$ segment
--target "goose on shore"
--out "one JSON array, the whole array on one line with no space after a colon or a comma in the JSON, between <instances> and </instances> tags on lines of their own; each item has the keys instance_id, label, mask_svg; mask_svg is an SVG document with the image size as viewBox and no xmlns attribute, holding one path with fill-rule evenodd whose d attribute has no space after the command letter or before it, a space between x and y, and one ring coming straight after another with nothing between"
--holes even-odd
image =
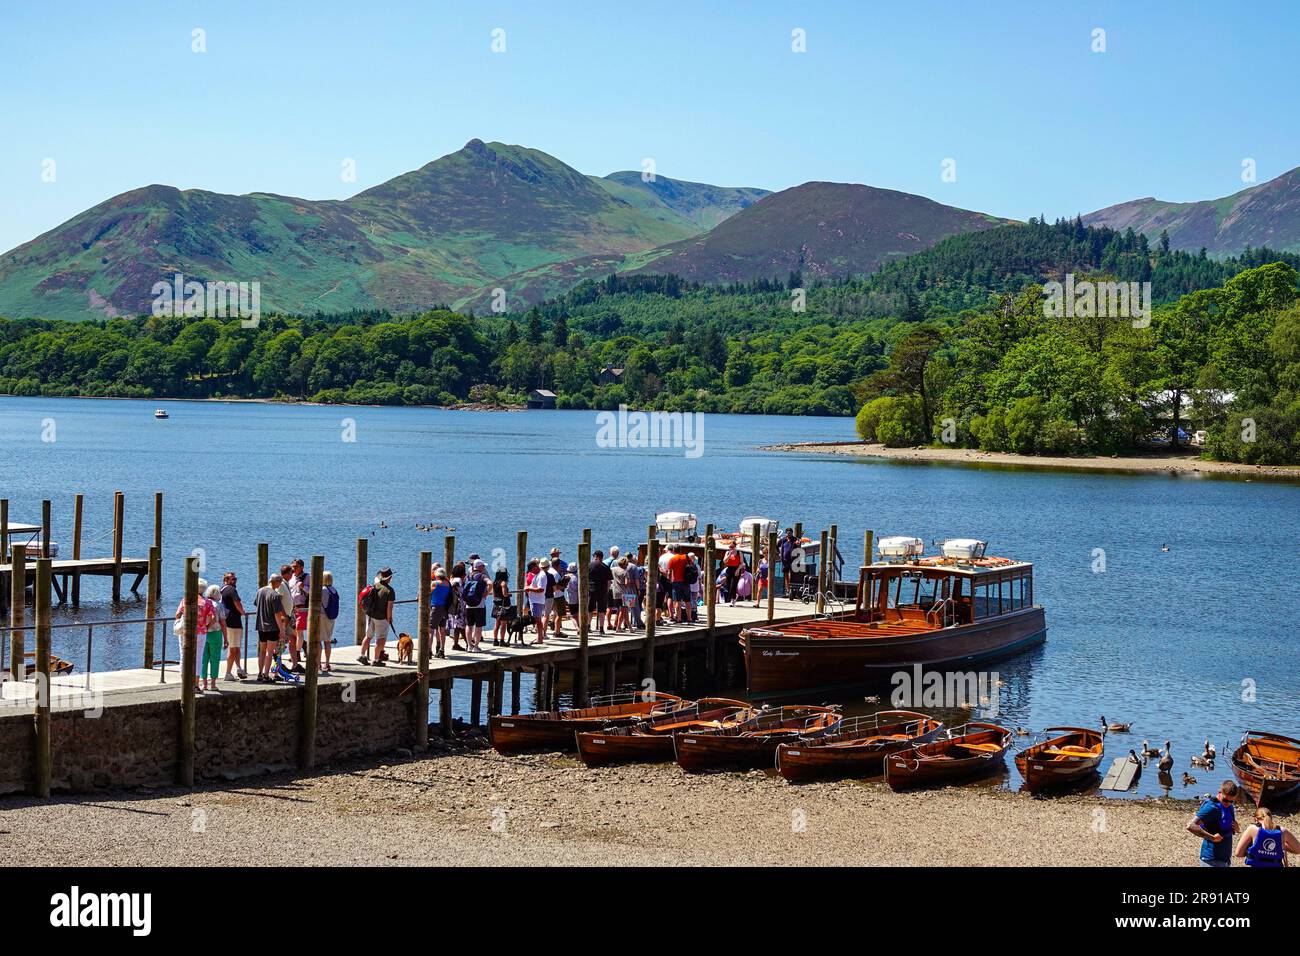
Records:
<instances>
[{"instance_id":1,"label":"goose on shore","mask_svg":"<svg viewBox=\"0 0 1300 956\"><path fill-rule=\"evenodd\" d=\"M1167 740L1165 746L1163 753L1158 763L1158 768L1161 773L1168 774L1172 768L1174 762L1171 753L1171 742Z\"/></svg>"}]
</instances>

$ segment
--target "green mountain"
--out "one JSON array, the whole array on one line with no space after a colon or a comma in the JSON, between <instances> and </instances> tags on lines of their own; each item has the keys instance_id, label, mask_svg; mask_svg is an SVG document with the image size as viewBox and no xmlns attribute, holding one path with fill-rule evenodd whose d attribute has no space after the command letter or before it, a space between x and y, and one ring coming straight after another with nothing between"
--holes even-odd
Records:
<instances>
[{"instance_id":1,"label":"green mountain","mask_svg":"<svg viewBox=\"0 0 1300 956\"><path fill-rule=\"evenodd\" d=\"M807 281L867 275L893 261L924 250L945 237L1002 226L1012 221L944 205L918 195L854 184L813 182L768 195L738 212L704 234L624 256L591 256L537 267L499 280L511 304L540 302L560 294L583 280L600 278L611 273L670 274L702 285L784 279L796 271ZM460 301L457 305L481 312L487 305L485 294Z\"/></svg>"},{"instance_id":2,"label":"green mountain","mask_svg":"<svg viewBox=\"0 0 1300 956\"><path fill-rule=\"evenodd\" d=\"M303 313L381 308L412 312L495 287L500 277L592 254L626 255L685 238L700 231L691 216L709 216L703 191L677 207L635 191L635 202L617 194L622 185L586 176L543 152L473 139L462 149L343 201L322 201L259 193L237 196L154 185L117 195L0 257L0 315L78 318L149 312L153 299L152 286L179 273L195 281L260 282L261 309Z\"/></svg>"},{"instance_id":3,"label":"green mountain","mask_svg":"<svg viewBox=\"0 0 1300 956\"><path fill-rule=\"evenodd\" d=\"M1129 228L1154 240L1163 232L1168 232L1171 248L1196 252L1204 247L1210 255L1235 255L1250 247L1266 246L1283 251L1300 251L1300 171L1300 166L1272 180L1219 199L1185 203L1166 202L1149 197L1108 207L1083 216L1085 225L1106 226L1121 231Z\"/></svg>"},{"instance_id":4,"label":"green mountain","mask_svg":"<svg viewBox=\"0 0 1300 956\"><path fill-rule=\"evenodd\" d=\"M767 190L745 187L722 187L656 176L647 182L642 173L620 170L598 181L616 196L655 215L686 224L698 231L711 229L771 193Z\"/></svg>"}]
</instances>

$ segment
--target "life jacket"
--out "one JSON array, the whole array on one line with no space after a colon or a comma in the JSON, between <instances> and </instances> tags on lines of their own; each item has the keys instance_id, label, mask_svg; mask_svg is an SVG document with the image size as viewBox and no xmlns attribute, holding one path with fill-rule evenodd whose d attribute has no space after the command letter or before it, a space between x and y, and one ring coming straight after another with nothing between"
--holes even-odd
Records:
<instances>
[{"instance_id":1,"label":"life jacket","mask_svg":"<svg viewBox=\"0 0 1300 956\"><path fill-rule=\"evenodd\" d=\"M1284 865L1283 831L1279 829L1266 829L1260 826L1253 841L1246 854L1246 865L1254 867L1278 868Z\"/></svg>"}]
</instances>

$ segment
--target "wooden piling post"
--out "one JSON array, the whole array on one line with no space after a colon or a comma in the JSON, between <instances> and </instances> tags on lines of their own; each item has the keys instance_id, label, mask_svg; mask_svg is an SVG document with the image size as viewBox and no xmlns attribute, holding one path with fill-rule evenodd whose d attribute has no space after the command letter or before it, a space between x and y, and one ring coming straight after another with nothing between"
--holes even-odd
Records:
<instances>
[{"instance_id":1,"label":"wooden piling post","mask_svg":"<svg viewBox=\"0 0 1300 956\"><path fill-rule=\"evenodd\" d=\"M21 682L26 680L24 631L26 579L26 545L14 543L11 554L11 577L10 625L14 629L10 630L10 676L13 681Z\"/></svg>"},{"instance_id":2,"label":"wooden piling post","mask_svg":"<svg viewBox=\"0 0 1300 956\"><path fill-rule=\"evenodd\" d=\"M521 672L519 668L514 668L511 672L511 714L516 715L520 712L521 704Z\"/></svg>"},{"instance_id":3,"label":"wooden piling post","mask_svg":"<svg viewBox=\"0 0 1300 956\"><path fill-rule=\"evenodd\" d=\"M829 534L828 530L823 530L820 534L816 581L817 581L816 611L819 615L824 612L825 600L824 602L825 583L827 579L827 558L829 543Z\"/></svg>"},{"instance_id":4,"label":"wooden piling post","mask_svg":"<svg viewBox=\"0 0 1300 956\"><path fill-rule=\"evenodd\" d=\"M584 539L578 546L578 623L579 637L578 666L575 676L574 707L586 707L588 700L589 672L589 609L588 580L589 568L591 560L590 543L584 531Z\"/></svg>"},{"instance_id":5,"label":"wooden piling post","mask_svg":"<svg viewBox=\"0 0 1300 956\"><path fill-rule=\"evenodd\" d=\"M715 633L716 617L716 577L717 573L716 556L716 542L713 524L707 524L705 539L704 590L706 605L705 669L712 678L716 669L716 637Z\"/></svg>"},{"instance_id":6,"label":"wooden piling post","mask_svg":"<svg viewBox=\"0 0 1300 956\"><path fill-rule=\"evenodd\" d=\"M146 593L146 617L143 652L144 658L143 665L145 669L153 669L156 626L154 620L159 614L159 598L155 584L158 579L161 556L160 549L156 546L149 548L148 561L148 587Z\"/></svg>"},{"instance_id":7,"label":"wooden piling post","mask_svg":"<svg viewBox=\"0 0 1300 956\"><path fill-rule=\"evenodd\" d=\"M647 616L645 620L646 632L644 647L643 667L638 682L639 688L645 688L644 680L649 679L652 688L654 677L656 634L657 600L659 543L656 532L649 536L647 554Z\"/></svg>"},{"instance_id":8,"label":"wooden piling post","mask_svg":"<svg viewBox=\"0 0 1300 956\"><path fill-rule=\"evenodd\" d=\"M418 672L419 676L415 720L415 740L418 748L427 750L428 742L430 681L429 676L431 650L430 643L430 620L432 551L420 551L419 563L418 620L417 624L418 642Z\"/></svg>"},{"instance_id":9,"label":"wooden piling post","mask_svg":"<svg viewBox=\"0 0 1300 956\"><path fill-rule=\"evenodd\" d=\"M449 582L452 576L452 568L455 562L455 535L446 535L444 541L444 566Z\"/></svg>"},{"instance_id":10,"label":"wooden piling post","mask_svg":"<svg viewBox=\"0 0 1300 956\"><path fill-rule=\"evenodd\" d=\"M268 586L269 580L269 544L265 542L260 542L257 546L257 588Z\"/></svg>"},{"instance_id":11,"label":"wooden piling post","mask_svg":"<svg viewBox=\"0 0 1300 956\"><path fill-rule=\"evenodd\" d=\"M602 686L605 694L610 695L615 692L616 682L616 666L617 660L615 654L607 654L604 659L604 669Z\"/></svg>"},{"instance_id":12,"label":"wooden piling post","mask_svg":"<svg viewBox=\"0 0 1300 956\"><path fill-rule=\"evenodd\" d=\"M163 491L156 491L154 498L154 525L153 546L157 548L161 557L163 546ZM158 575L154 579L152 583L156 591L156 597L161 600L162 592L161 562ZM263 586L261 582L258 587Z\"/></svg>"},{"instance_id":13,"label":"wooden piling post","mask_svg":"<svg viewBox=\"0 0 1300 956\"><path fill-rule=\"evenodd\" d=\"M825 590L834 597L836 576L835 565L835 557L838 552L838 524L831 523L829 531L829 538L826 559Z\"/></svg>"},{"instance_id":14,"label":"wooden piling post","mask_svg":"<svg viewBox=\"0 0 1300 956\"><path fill-rule=\"evenodd\" d=\"M72 555L73 560L80 560L83 531L84 509L84 495L79 493L74 496L73 548ZM79 606L81 575L79 571L75 570L72 572L71 589L71 603L74 608Z\"/></svg>"},{"instance_id":15,"label":"wooden piling post","mask_svg":"<svg viewBox=\"0 0 1300 956\"><path fill-rule=\"evenodd\" d=\"M452 713L453 679L448 678L440 682L440 698L439 702L440 728L441 733L444 738L450 738L453 732Z\"/></svg>"},{"instance_id":16,"label":"wooden piling post","mask_svg":"<svg viewBox=\"0 0 1300 956\"><path fill-rule=\"evenodd\" d=\"M522 620L525 615L527 597L524 591L524 580L526 572L527 556L527 531L521 529L517 534L517 560L515 584L518 596L517 601L517 610L518 616Z\"/></svg>"},{"instance_id":17,"label":"wooden piling post","mask_svg":"<svg viewBox=\"0 0 1300 956\"><path fill-rule=\"evenodd\" d=\"M50 667L51 629L51 561L47 556L37 560L35 578L35 634L36 682L34 792L37 797L46 798L50 797L52 768L51 729L51 713L52 693Z\"/></svg>"},{"instance_id":18,"label":"wooden piling post","mask_svg":"<svg viewBox=\"0 0 1300 956\"><path fill-rule=\"evenodd\" d=\"M193 788L195 768L196 704L197 610L198 588L198 558L187 556L185 560L184 617L182 644L180 683L181 687L181 708L178 756L176 777L179 785Z\"/></svg>"},{"instance_id":19,"label":"wooden piling post","mask_svg":"<svg viewBox=\"0 0 1300 956\"><path fill-rule=\"evenodd\" d=\"M42 503L41 530L41 545L40 558L50 558L52 511L52 503L50 499L44 499Z\"/></svg>"},{"instance_id":20,"label":"wooden piling post","mask_svg":"<svg viewBox=\"0 0 1300 956\"><path fill-rule=\"evenodd\" d=\"M321 655L320 624L322 583L324 571L324 555L313 555L310 564L310 580L308 604L307 658L300 726L299 753L299 766L303 769L314 768L318 707L318 672Z\"/></svg>"},{"instance_id":21,"label":"wooden piling post","mask_svg":"<svg viewBox=\"0 0 1300 956\"><path fill-rule=\"evenodd\" d=\"M542 662L538 667L536 678L537 706L537 711L544 711L549 709L550 691L549 685L550 677L550 665Z\"/></svg>"},{"instance_id":22,"label":"wooden piling post","mask_svg":"<svg viewBox=\"0 0 1300 956\"><path fill-rule=\"evenodd\" d=\"M0 499L0 563L7 563L8 555L9 533L9 499L5 498Z\"/></svg>"},{"instance_id":23,"label":"wooden piling post","mask_svg":"<svg viewBox=\"0 0 1300 956\"><path fill-rule=\"evenodd\" d=\"M471 726L476 728L480 726L481 720L481 700L483 689L483 679L480 677L473 677L471 683L471 696L470 719Z\"/></svg>"},{"instance_id":24,"label":"wooden piling post","mask_svg":"<svg viewBox=\"0 0 1300 956\"><path fill-rule=\"evenodd\" d=\"M488 717L495 716L502 714L504 680L505 676L504 665L498 662L493 667L490 683L490 691L488 701Z\"/></svg>"},{"instance_id":25,"label":"wooden piling post","mask_svg":"<svg viewBox=\"0 0 1300 956\"><path fill-rule=\"evenodd\" d=\"M120 491L116 491L114 499L113 550L112 554L114 566L112 581L112 601L121 601L121 585L123 550L124 522L124 494Z\"/></svg>"},{"instance_id":26,"label":"wooden piling post","mask_svg":"<svg viewBox=\"0 0 1300 956\"><path fill-rule=\"evenodd\" d=\"M871 530L864 530L864 558L862 563L868 565L872 563L872 551L874 543L874 532Z\"/></svg>"},{"instance_id":27,"label":"wooden piling post","mask_svg":"<svg viewBox=\"0 0 1300 956\"><path fill-rule=\"evenodd\" d=\"M775 579L776 558L778 537L774 530L769 532L767 548L768 554L767 565L767 610L766 619L770 624L774 619Z\"/></svg>"},{"instance_id":28,"label":"wooden piling post","mask_svg":"<svg viewBox=\"0 0 1300 956\"><path fill-rule=\"evenodd\" d=\"M677 687L679 682L679 653L680 645L674 644L667 649L667 664L666 668L668 680L667 683L667 689L671 691Z\"/></svg>"},{"instance_id":29,"label":"wooden piling post","mask_svg":"<svg viewBox=\"0 0 1300 956\"><path fill-rule=\"evenodd\" d=\"M750 599L754 598L757 585L757 575L761 552L761 526L756 522L751 525L751 560L750 564L751 582L751 590Z\"/></svg>"},{"instance_id":30,"label":"wooden piling post","mask_svg":"<svg viewBox=\"0 0 1300 956\"><path fill-rule=\"evenodd\" d=\"M354 604L354 641L358 646L363 642L365 635L365 613L360 603L359 597L361 593L369 584L368 575L368 539L359 537L356 542L356 567L355 582L356 588Z\"/></svg>"}]
</instances>

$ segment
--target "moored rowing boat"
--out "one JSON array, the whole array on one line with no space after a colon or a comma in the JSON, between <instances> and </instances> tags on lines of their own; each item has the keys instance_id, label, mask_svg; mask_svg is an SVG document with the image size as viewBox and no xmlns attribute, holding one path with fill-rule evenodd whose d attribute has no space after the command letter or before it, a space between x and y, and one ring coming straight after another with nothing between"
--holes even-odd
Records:
<instances>
[{"instance_id":1,"label":"moored rowing boat","mask_svg":"<svg viewBox=\"0 0 1300 956\"><path fill-rule=\"evenodd\" d=\"M871 776L882 772L884 758L890 754L933 739L942 732L943 723L920 713L892 709L869 716L843 719L833 732L809 740L783 743L778 746L776 756L777 771L787 780L798 781L820 777Z\"/></svg>"},{"instance_id":2,"label":"moored rowing boat","mask_svg":"<svg viewBox=\"0 0 1300 956\"><path fill-rule=\"evenodd\" d=\"M1024 782L1025 788L1031 791L1076 783L1095 773L1103 757L1103 735L1099 730L1070 727L1046 728L1047 739L1020 752L1014 760Z\"/></svg>"},{"instance_id":3,"label":"moored rowing boat","mask_svg":"<svg viewBox=\"0 0 1300 956\"><path fill-rule=\"evenodd\" d=\"M628 693L593 699L592 706L566 710L546 711L523 715L494 715L489 720L489 732L494 749L505 756L533 750L573 750L576 746L575 733L582 731L596 730L615 724L627 724L684 704L682 697L651 691Z\"/></svg>"},{"instance_id":4,"label":"moored rowing boat","mask_svg":"<svg viewBox=\"0 0 1300 956\"><path fill-rule=\"evenodd\" d=\"M600 730L579 732L576 739L579 756L588 767L623 762L670 761L674 758L673 734L709 730L743 722L757 712L748 703L721 698L706 698L626 726L608 727Z\"/></svg>"},{"instance_id":5,"label":"moored rowing boat","mask_svg":"<svg viewBox=\"0 0 1300 956\"><path fill-rule=\"evenodd\" d=\"M891 789L899 790L914 786L940 784L981 775L1003 766L1005 754L1012 744L1013 732L998 725L985 722L971 722L963 727L954 729L950 736L915 745L885 758L885 778Z\"/></svg>"},{"instance_id":6,"label":"moored rowing boat","mask_svg":"<svg viewBox=\"0 0 1300 956\"><path fill-rule=\"evenodd\" d=\"M1273 809L1285 803L1300 792L1300 741L1280 735L1261 731L1249 731L1243 736L1241 745L1234 750L1231 759L1234 773L1257 805Z\"/></svg>"},{"instance_id":7,"label":"moored rowing boat","mask_svg":"<svg viewBox=\"0 0 1300 956\"><path fill-rule=\"evenodd\" d=\"M834 729L840 721L837 707L785 706L760 711L742 723L735 726L673 735L676 762L685 770L692 771L724 767L764 768L773 766L775 751L782 742L820 736Z\"/></svg>"}]
</instances>

